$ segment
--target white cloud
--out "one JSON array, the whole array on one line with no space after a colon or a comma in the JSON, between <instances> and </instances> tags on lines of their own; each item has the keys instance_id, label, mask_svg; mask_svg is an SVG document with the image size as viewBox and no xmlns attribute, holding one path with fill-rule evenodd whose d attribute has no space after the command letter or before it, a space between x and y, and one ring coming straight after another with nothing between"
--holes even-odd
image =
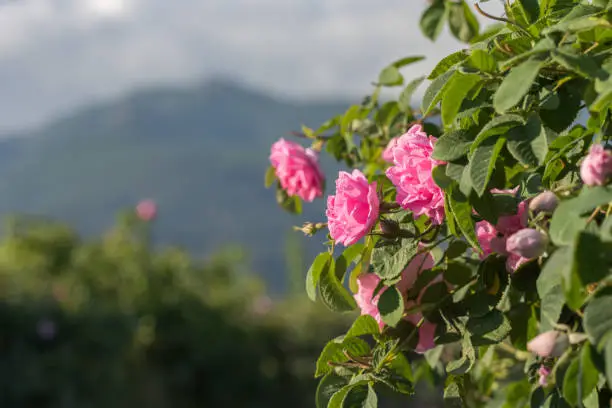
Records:
<instances>
[{"instance_id":1,"label":"white cloud","mask_svg":"<svg viewBox=\"0 0 612 408\"><path fill-rule=\"evenodd\" d=\"M0 129L32 125L96 99L110 97L150 83L179 81L183 83L217 75L231 76L274 92L302 98L356 96L369 90L369 84L384 65L394 59L408 55L425 54L429 59L406 69L406 77L412 77L426 73L437 60L460 45L447 35L432 43L420 35L418 25L419 14L427 4L425 0L202 0L18 0L0 5Z\"/></svg>"}]
</instances>

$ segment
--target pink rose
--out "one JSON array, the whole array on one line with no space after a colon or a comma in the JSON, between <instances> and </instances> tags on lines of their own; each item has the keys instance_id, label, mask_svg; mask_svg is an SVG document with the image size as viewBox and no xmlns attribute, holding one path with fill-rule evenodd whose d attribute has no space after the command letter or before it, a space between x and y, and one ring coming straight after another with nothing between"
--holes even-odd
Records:
<instances>
[{"instance_id":1,"label":"pink rose","mask_svg":"<svg viewBox=\"0 0 612 408\"><path fill-rule=\"evenodd\" d=\"M528 208L527 203L528 202L524 201L518 204L518 212L514 215L510 215L500 216L497 223L496 228L501 234L505 235L509 235L514 233L521 229L525 228L528 224Z\"/></svg>"},{"instance_id":2,"label":"pink rose","mask_svg":"<svg viewBox=\"0 0 612 408\"><path fill-rule=\"evenodd\" d=\"M349 246L355 243L369 232L378 219L379 213L379 200L376 189L376 182L369 184L363 173L356 169L352 173L340 172L336 184L336 194L328 197L326 214L328 219L328 227L332 238L345 246Z\"/></svg>"},{"instance_id":3,"label":"pink rose","mask_svg":"<svg viewBox=\"0 0 612 408\"><path fill-rule=\"evenodd\" d=\"M300 196L304 201L311 202L316 198L323 195L323 190L324 176L319 167L317 153L310 149L305 149L297 143L291 141L287 141L282 138L271 146L270 162L275 169L276 176L280 182L282 188L286 191L289 196Z\"/></svg>"},{"instance_id":4,"label":"pink rose","mask_svg":"<svg viewBox=\"0 0 612 408\"><path fill-rule=\"evenodd\" d=\"M497 231L493 225L486 221L481 221L476 224L476 232L479 243L483 251L480 258L484 258L492 253L506 254L506 239L499 233Z\"/></svg>"},{"instance_id":5,"label":"pink rose","mask_svg":"<svg viewBox=\"0 0 612 408\"><path fill-rule=\"evenodd\" d=\"M569 345L569 339L567 334L558 331L550 330L537 336L527 344L527 350L543 358L554 357L560 357Z\"/></svg>"},{"instance_id":6,"label":"pink rose","mask_svg":"<svg viewBox=\"0 0 612 408\"><path fill-rule=\"evenodd\" d=\"M548 377L551 373L551 369L543 365L541 365L538 370L539 379L538 382L540 386L545 387L548 385Z\"/></svg>"},{"instance_id":7,"label":"pink rose","mask_svg":"<svg viewBox=\"0 0 612 408\"><path fill-rule=\"evenodd\" d=\"M444 200L443 191L437 186L432 177L432 168L441 163L432 158L433 146L436 140L425 133L420 125L414 125L408 132L397 139L397 143L391 150L393 166L386 170L386 174L397 190L397 202L405 209L412 211L416 216L425 215L431 219L432 223L438 225L442 223L444 216Z\"/></svg>"},{"instance_id":8,"label":"pink rose","mask_svg":"<svg viewBox=\"0 0 612 408\"><path fill-rule=\"evenodd\" d=\"M548 239L546 235L539 231L531 228L526 228L520 230L509 237L506 243L506 250L511 253L525 258L532 259L541 256L545 251L548 243Z\"/></svg>"},{"instance_id":9,"label":"pink rose","mask_svg":"<svg viewBox=\"0 0 612 408\"><path fill-rule=\"evenodd\" d=\"M612 154L601 145L597 144L591 146L589 153L584 159L580 168L580 173L583 183L591 186L600 185L604 185L609 177L612 173Z\"/></svg>"},{"instance_id":10,"label":"pink rose","mask_svg":"<svg viewBox=\"0 0 612 408\"><path fill-rule=\"evenodd\" d=\"M144 221L149 221L153 220L156 216L157 212L157 208L156 203L152 200L142 200L136 207L136 213L139 218Z\"/></svg>"},{"instance_id":11,"label":"pink rose","mask_svg":"<svg viewBox=\"0 0 612 408\"><path fill-rule=\"evenodd\" d=\"M522 257L519 255L513 254L509 254L506 260L506 268L507 272L512 273L514 272L520 267L526 263L529 262L530 259Z\"/></svg>"},{"instance_id":12,"label":"pink rose","mask_svg":"<svg viewBox=\"0 0 612 408\"><path fill-rule=\"evenodd\" d=\"M387 288L383 287L375 297L374 292L381 280L375 273L367 273L359 276L357 280L358 290L354 297L362 315L370 315L377 321L382 331L385 325L381 317L378 307L378 303L381 295ZM430 253L421 253L414 257L402 274L401 280L397 285L398 290L405 295L415 282L422 271L430 269L434 266L434 260ZM419 329L419 341L415 351L422 353L434 347L435 347L434 338L436 325L426 320ZM406 319L416 325L423 317L421 313L414 313L406 316ZM416 302L405 300L406 308L412 307ZM425 289L424 287L419 296L418 303ZM440 277L433 281L441 281Z\"/></svg>"},{"instance_id":13,"label":"pink rose","mask_svg":"<svg viewBox=\"0 0 612 408\"><path fill-rule=\"evenodd\" d=\"M386 162L393 163L393 149L397 146L398 142L398 138L392 138L384 150L382 154L382 157Z\"/></svg>"}]
</instances>

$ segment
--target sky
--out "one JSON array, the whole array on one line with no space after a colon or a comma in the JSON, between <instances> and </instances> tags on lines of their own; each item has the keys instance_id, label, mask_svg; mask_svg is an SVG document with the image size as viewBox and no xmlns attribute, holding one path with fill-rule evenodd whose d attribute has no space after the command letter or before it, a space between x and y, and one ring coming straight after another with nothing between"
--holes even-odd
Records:
<instances>
[{"instance_id":1,"label":"sky","mask_svg":"<svg viewBox=\"0 0 612 408\"><path fill-rule=\"evenodd\" d=\"M393 60L410 55L425 55L428 60L405 69L406 78L427 74L439 59L462 46L445 32L435 44L420 35L418 20L428 0L0 0L0 132L33 127L97 101L121 96L133 90L155 84L188 84L220 76L230 78L277 95L301 99L357 97L368 92L380 69Z\"/></svg>"}]
</instances>

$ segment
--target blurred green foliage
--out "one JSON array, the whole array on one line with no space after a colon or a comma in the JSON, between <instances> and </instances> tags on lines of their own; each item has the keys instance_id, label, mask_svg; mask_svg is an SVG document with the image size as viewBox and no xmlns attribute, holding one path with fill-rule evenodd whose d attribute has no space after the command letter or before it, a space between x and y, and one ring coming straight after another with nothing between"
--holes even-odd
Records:
<instances>
[{"instance_id":1,"label":"blurred green foliage","mask_svg":"<svg viewBox=\"0 0 612 408\"><path fill-rule=\"evenodd\" d=\"M242 254L238 249L230 249L204 262L196 262L181 250L169 249L154 251L149 248L150 230L154 225L140 221L129 212L110 231L98 238L84 240L68 227L43 220L12 219L0 244L0 404L1 408L90 407L273 407L290 404L295 407L312 407L315 383L312 375L316 356L324 341L347 328L346 319L330 314L302 299L270 300L261 282L247 272Z\"/></svg>"}]
</instances>

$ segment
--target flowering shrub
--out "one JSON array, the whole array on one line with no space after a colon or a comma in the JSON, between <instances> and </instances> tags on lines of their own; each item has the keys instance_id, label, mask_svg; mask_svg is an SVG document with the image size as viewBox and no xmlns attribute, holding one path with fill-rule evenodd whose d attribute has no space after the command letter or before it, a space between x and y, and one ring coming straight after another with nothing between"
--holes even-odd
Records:
<instances>
[{"instance_id":1,"label":"flowering shrub","mask_svg":"<svg viewBox=\"0 0 612 408\"><path fill-rule=\"evenodd\" d=\"M610 138L612 134L612 2L607 0L506 0L504 16L491 15L485 1L471 5L462 0L431 0L421 17L421 30L434 41L444 25L468 47L443 58L428 75L405 83L401 67L420 61L422 57L405 57L382 69L372 94L314 130L303 126L301 134L315 151L327 153L353 170L338 177L335 196L329 196L327 214L299 228L310 236L329 228L327 250L316 257L306 275L307 296L338 312L361 310L349 331L326 344L316 364L315 376L321 378L316 398L317 407L376 407L380 390L412 395L417 381L428 378L444 384L444 397L449 406L508 407L609 406L612 395L612 202ZM279 201L285 208L299 212L301 206L295 192L285 188L281 179L277 187ZM398 87L397 100L382 101L378 96L383 87ZM419 109L412 109L411 97L428 80ZM496 22L482 32L473 10ZM274 168L266 174L266 186L274 183Z\"/></svg>"}]
</instances>

